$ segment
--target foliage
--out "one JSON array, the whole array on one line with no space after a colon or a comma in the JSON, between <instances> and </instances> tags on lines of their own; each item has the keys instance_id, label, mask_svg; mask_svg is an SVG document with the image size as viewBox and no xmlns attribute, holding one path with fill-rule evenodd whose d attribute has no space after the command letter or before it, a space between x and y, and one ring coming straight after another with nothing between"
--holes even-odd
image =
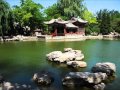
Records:
<instances>
[{"instance_id":1,"label":"foliage","mask_svg":"<svg viewBox=\"0 0 120 90\"><path fill-rule=\"evenodd\" d=\"M50 20L52 18L56 18L61 17L66 20L71 19L71 17L78 17L78 16L82 17L82 12L84 11L85 7L82 2L84 1L82 0L58 0L57 3L58 4L54 4L46 9L45 12L47 19Z\"/></svg>"},{"instance_id":2,"label":"foliage","mask_svg":"<svg viewBox=\"0 0 120 90\"><path fill-rule=\"evenodd\" d=\"M104 34L102 35L109 34L111 31L111 18L108 10L104 9L105 10L100 10L97 14L97 20L99 24L100 29L100 33Z\"/></svg>"},{"instance_id":3,"label":"foliage","mask_svg":"<svg viewBox=\"0 0 120 90\"><path fill-rule=\"evenodd\" d=\"M8 32L10 36L12 33L10 33L14 31L13 23L14 21L14 16L12 12L8 3L3 0L0 0L0 34L1 34L3 39L4 39L4 35L8 35Z\"/></svg>"},{"instance_id":4,"label":"foliage","mask_svg":"<svg viewBox=\"0 0 120 90\"><path fill-rule=\"evenodd\" d=\"M60 10L61 16L65 16L68 17L69 20L72 16L73 17L82 16L82 12L84 11L85 7L82 2L84 1L82 0L58 0L58 2L57 2L59 10Z\"/></svg>"},{"instance_id":5,"label":"foliage","mask_svg":"<svg viewBox=\"0 0 120 90\"><path fill-rule=\"evenodd\" d=\"M43 6L34 2L32 1L34 0L20 0L20 5L18 6L14 6L11 11L11 9L8 3L3 0L0 0L0 35L4 36L5 35L15 35L19 34L24 35L30 35L30 33L34 30L38 28L42 28L42 29L47 28L47 26L43 24L44 20L48 20L47 21L53 18L58 18L60 17L65 20L71 19L71 17L79 17L88 21L89 22L86 29L86 34L90 34L97 35L101 33L102 34L108 34L111 32L115 32L113 31L120 33L120 12L112 10L113 11L108 11L107 9L99 10L101 11L97 12L96 16L87 9L83 3L84 0L57 0L57 2L58 3L54 4L43 11ZM44 29L46 30L48 29Z\"/></svg>"},{"instance_id":6,"label":"foliage","mask_svg":"<svg viewBox=\"0 0 120 90\"><path fill-rule=\"evenodd\" d=\"M89 11L87 9L85 10L84 11L82 15L83 19L87 20L90 24L93 23L97 23L97 19L96 19L95 15L94 15Z\"/></svg>"},{"instance_id":7,"label":"foliage","mask_svg":"<svg viewBox=\"0 0 120 90\"><path fill-rule=\"evenodd\" d=\"M46 20L51 20L52 18L56 18L55 19L59 17L61 17L60 12L57 7L57 4L53 4L53 5L49 7L47 9L46 8L44 12L46 15L45 14L46 18L45 16Z\"/></svg>"},{"instance_id":8,"label":"foliage","mask_svg":"<svg viewBox=\"0 0 120 90\"><path fill-rule=\"evenodd\" d=\"M112 31L114 31L120 33L120 13L117 11L112 10L111 12L110 10L111 21L111 25L112 27L111 26Z\"/></svg>"},{"instance_id":9,"label":"foliage","mask_svg":"<svg viewBox=\"0 0 120 90\"><path fill-rule=\"evenodd\" d=\"M100 33L100 29L98 24L94 23L92 23L88 25L85 31L86 35L98 35Z\"/></svg>"},{"instance_id":10,"label":"foliage","mask_svg":"<svg viewBox=\"0 0 120 90\"><path fill-rule=\"evenodd\" d=\"M21 0L21 2L20 6L14 6L13 12L15 16L15 21L17 22L21 22L19 23L23 26L21 27L26 26L28 26L32 29L30 30L34 30L36 28L42 28L43 26L43 18L44 20L43 15L41 11L43 8L43 6L34 2L31 0Z\"/></svg>"},{"instance_id":11,"label":"foliage","mask_svg":"<svg viewBox=\"0 0 120 90\"><path fill-rule=\"evenodd\" d=\"M99 24L100 30L101 33L104 34L109 34L111 32L115 32L113 31L120 33L120 28L119 30L120 26L120 13L117 11L111 10L113 11L109 11L105 9L104 10L100 10L97 14L97 20Z\"/></svg>"}]
</instances>

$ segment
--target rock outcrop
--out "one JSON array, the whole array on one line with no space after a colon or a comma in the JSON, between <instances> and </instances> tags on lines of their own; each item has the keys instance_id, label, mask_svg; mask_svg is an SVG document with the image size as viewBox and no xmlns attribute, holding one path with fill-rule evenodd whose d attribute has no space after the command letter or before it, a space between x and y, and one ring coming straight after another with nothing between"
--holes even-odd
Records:
<instances>
[{"instance_id":1,"label":"rock outcrop","mask_svg":"<svg viewBox=\"0 0 120 90\"><path fill-rule=\"evenodd\" d=\"M10 82L4 82L3 84L2 82L1 89L2 90L32 90L31 86L30 85L22 84L24 85L17 84L13 84Z\"/></svg>"},{"instance_id":2,"label":"rock outcrop","mask_svg":"<svg viewBox=\"0 0 120 90\"><path fill-rule=\"evenodd\" d=\"M67 87L76 86L80 86L93 88L95 90L104 90L104 89L106 85L105 86L104 81L107 82L109 82L107 81L111 78L109 77L113 77L116 71L116 67L114 63L106 62L102 63L98 63L94 66L92 68L92 73L90 72L71 72L67 74L66 75L63 79L62 81L64 86L69 86ZM78 65L76 63L72 63L75 61L69 61L69 63L67 62L68 65L71 65L75 67ZM79 60L78 62L80 62ZM79 64L78 66L80 66ZM83 65L84 67L84 64Z\"/></svg>"},{"instance_id":3,"label":"rock outcrop","mask_svg":"<svg viewBox=\"0 0 120 90\"><path fill-rule=\"evenodd\" d=\"M38 73L35 73L32 79L33 79L34 82L38 85L46 85L44 86L49 85L53 82L53 79L49 73L47 72L42 72Z\"/></svg>"},{"instance_id":4,"label":"rock outcrop","mask_svg":"<svg viewBox=\"0 0 120 90\"><path fill-rule=\"evenodd\" d=\"M50 61L52 61L62 63L66 63L66 64L75 68L78 67L85 67L88 65L86 63L82 61L84 59L84 55L82 54L81 50L74 50L71 48L64 48L64 52L63 53L60 51L54 51L46 55L47 59Z\"/></svg>"},{"instance_id":5,"label":"rock outcrop","mask_svg":"<svg viewBox=\"0 0 120 90\"><path fill-rule=\"evenodd\" d=\"M84 72L71 72L69 73L64 77L62 81L64 86L84 86L82 87L86 86L84 87L89 87L93 88L97 90L97 89L101 89L100 90L105 88L105 84L102 82L107 79L107 77L106 73L102 73L100 72L96 73Z\"/></svg>"},{"instance_id":6,"label":"rock outcrop","mask_svg":"<svg viewBox=\"0 0 120 90\"><path fill-rule=\"evenodd\" d=\"M9 82L4 82L3 85L2 89L5 90L15 90L15 87Z\"/></svg>"},{"instance_id":7,"label":"rock outcrop","mask_svg":"<svg viewBox=\"0 0 120 90\"><path fill-rule=\"evenodd\" d=\"M69 73L64 77L62 81L63 81L63 85L70 86L68 85L73 85L71 86L76 85L83 86L87 85L91 86L89 85L95 85L99 84L103 81L107 79L107 77L106 73L102 73L100 72L96 73L84 72L71 72Z\"/></svg>"},{"instance_id":8,"label":"rock outcrop","mask_svg":"<svg viewBox=\"0 0 120 90\"><path fill-rule=\"evenodd\" d=\"M32 85L27 85L25 84L21 85L16 83L14 86L15 89L13 90L33 90L31 86Z\"/></svg>"},{"instance_id":9,"label":"rock outcrop","mask_svg":"<svg viewBox=\"0 0 120 90\"><path fill-rule=\"evenodd\" d=\"M83 61L68 61L66 64L69 66L76 68L79 67L86 67L87 65L87 63Z\"/></svg>"},{"instance_id":10,"label":"rock outcrop","mask_svg":"<svg viewBox=\"0 0 120 90\"><path fill-rule=\"evenodd\" d=\"M93 88L95 90L104 90L104 89L106 85L103 83L99 83L101 84L94 85Z\"/></svg>"},{"instance_id":11,"label":"rock outcrop","mask_svg":"<svg viewBox=\"0 0 120 90\"><path fill-rule=\"evenodd\" d=\"M94 66L92 68L92 72L101 72L105 73L109 76L114 75L114 74L116 71L116 67L114 63L106 62L102 63L98 63Z\"/></svg>"},{"instance_id":12,"label":"rock outcrop","mask_svg":"<svg viewBox=\"0 0 120 90\"><path fill-rule=\"evenodd\" d=\"M80 60L84 59L84 55L82 54L80 50L74 50L71 48L65 48L63 53L60 51L54 51L46 55L46 56L48 60L62 63L64 62L76 60Z\"/></svg>"}]
</instances>

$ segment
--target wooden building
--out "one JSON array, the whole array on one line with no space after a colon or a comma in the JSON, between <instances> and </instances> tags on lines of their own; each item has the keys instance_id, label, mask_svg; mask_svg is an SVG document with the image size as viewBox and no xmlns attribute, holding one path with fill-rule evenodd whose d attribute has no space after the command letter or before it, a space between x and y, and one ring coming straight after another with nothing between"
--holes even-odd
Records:
<instances>
[{"instance_id":1,"label":"wooden building","mask_svg":"<svg viewBox=\"0 0 120 90\"><path fill-rule=\"evenodd\" d=\"M80 18L73 18L75 17L71 18L71 20L69 22L73 24L78 27L77 32L77 34L85 35L85 27L88 22Z\"/></svg>"},{"instance_id":2,"label":"wooden building","mask_svg":"<svg viewBox=\"0 0 120 90\"><path fill-rule=\"evenodd\" d=\"M44 23L48 25L48 30L50 30L52 36L64 36L68 34L74 34L85 35L85 26L87 22L88 21L83 20L80 18L72 18L71 20L67 21L65 21L60 18L56 19L53 19L47 22Z\"/></svg>"}]
</instances>

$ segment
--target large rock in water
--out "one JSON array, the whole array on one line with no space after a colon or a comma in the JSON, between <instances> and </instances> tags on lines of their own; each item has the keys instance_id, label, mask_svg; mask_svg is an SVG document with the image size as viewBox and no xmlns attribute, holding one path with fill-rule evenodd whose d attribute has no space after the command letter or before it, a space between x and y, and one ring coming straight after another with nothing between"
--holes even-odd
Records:
<instances>
[{"instance_id":1,"label":"large rock in water","mask_svg":"<svg viewBox=\"0 0 120 90\"><path fill-rule=\"evenodd\" d=\"M46 85L44 86L49 85L53 82L53 79L49 73L47 72L42 72L38 73L35 73L32 79L33 79L34 82L38 85Z\"/></svg>"},{"instance_id":2,"label":"large rock in water","mask_svg":"<svg viewBox=\"0 0 120 90\"><path fill-rule=\"evenodd\" d=\"M82 67L86 67L87 65L87 63L83 61L68 61L67 64L69 66L74 67L72 68Z\"/></svg>"},{"instance_id":3,"label":"large rock in water","mask_svg":"<svg viewBox=\"0 0 120 90\"><path fill-rule=\"evenodd\" d=\"M14 86L16 88L13 90L33 90L31 87L31 85L27 85L25 84L21 85L16 83Z\"/></svg>"},{"instance_id":4,"label":"large rock in water","mask_svg":"<svg viewBox=\"0 0 120 90\"><path fill-rule=\"evenodd\" d=\"M105 73L109 76L115 75L114 74L116 71L116 67L114 63L106 62L103 63L98 63L94 66L92 68L92 72L101 72Z\"/></svg>"},{"instance_id":5,"label":"large rock in water","mask_svg":"<svg viewBox=\"0 0 120 90\"><path fill-rule=\"evenodd\" d=\"M1 89L0 90L32 90L31 86L29 85L24 85L26 84L21 85L19 84L15 84L15 85L10 82L5 82L1 85Z\"/></svg>"},{"instance_id":6,"label":"large rock in water","mask_svg":"<svg viewBox=\"0 0 120 90\"><path fill-rule=\"evenodd\" d=\"M46 55L46 56L48 60L62 63L65 62L76 60L78 61L84 59L84 56L81 52L81 50L74 50L71 48L65 48L63 53L60 51L54 51Z\"/></svg>"},{"instance_id":7,"label":"large rock in water","mask_svg":"<svg viewBox=\"0 0 120 90\"><path fill-rule=\"evenodd\" d=\"M3 85L2 90L15 90L15 87L9 82L4 82Z\"/></svg>"},{"instance_id":8,"label":"large rock in water","mask_svg":"<svg viewBox=\"0 0 120 90\"><path fill-rule=\"evenodd\" d=\"M93 89L98 90L104 90L104 89L106 85L104 83L100 83L100 84L95 85L94 84Z\"/></svg>"},{"instance_id":9,"label":"large rock in water","mask_svg":"<svg viewBox=\"0 0 120 90\"><path fill-rule=\"evenodd\" d=\"M99 87L103 88L106 86L100 83L103 83L101 82L107 79L107 77L106 73L99 72L97 73L83 72L71 72L69 73L64 77L62 81L63 83L63 85L68 86L84 86L96 88L101 88Z\"/></svg>"},{"instance_id":10,"label":"large rock in water","mask_svg":"<svg viewBox=\"0 0 120 90\"><path fill-rule=\"evenodd\" d=\"M55 61L53 60L62 56L62 52L60 51L54 51L46 55L47 59L51 61Z\"/></svg>"}]
</instances>

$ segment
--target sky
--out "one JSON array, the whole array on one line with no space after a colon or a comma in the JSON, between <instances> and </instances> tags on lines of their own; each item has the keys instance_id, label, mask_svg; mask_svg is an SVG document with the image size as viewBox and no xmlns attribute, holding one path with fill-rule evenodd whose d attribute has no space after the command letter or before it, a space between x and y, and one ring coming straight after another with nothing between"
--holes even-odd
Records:
<instances>
[{"instance_id":1,"label":"sky","mask_svg":"<svg viewBox=\"0 0 120 90\"><path fill-rule=\"evenodd\" d=\"M94 13L95 13L101 9L116 10L118 10L120 13L120 0L84 0L84 2L83 2L88 9L90 11ZM34 2L42 4L45 8L46 8L52 5L58 1L56 0L33 0ZM20 4L20 0L5 0L11 5L9 6L18 5Z\"/></svg>"}]
</instances>

